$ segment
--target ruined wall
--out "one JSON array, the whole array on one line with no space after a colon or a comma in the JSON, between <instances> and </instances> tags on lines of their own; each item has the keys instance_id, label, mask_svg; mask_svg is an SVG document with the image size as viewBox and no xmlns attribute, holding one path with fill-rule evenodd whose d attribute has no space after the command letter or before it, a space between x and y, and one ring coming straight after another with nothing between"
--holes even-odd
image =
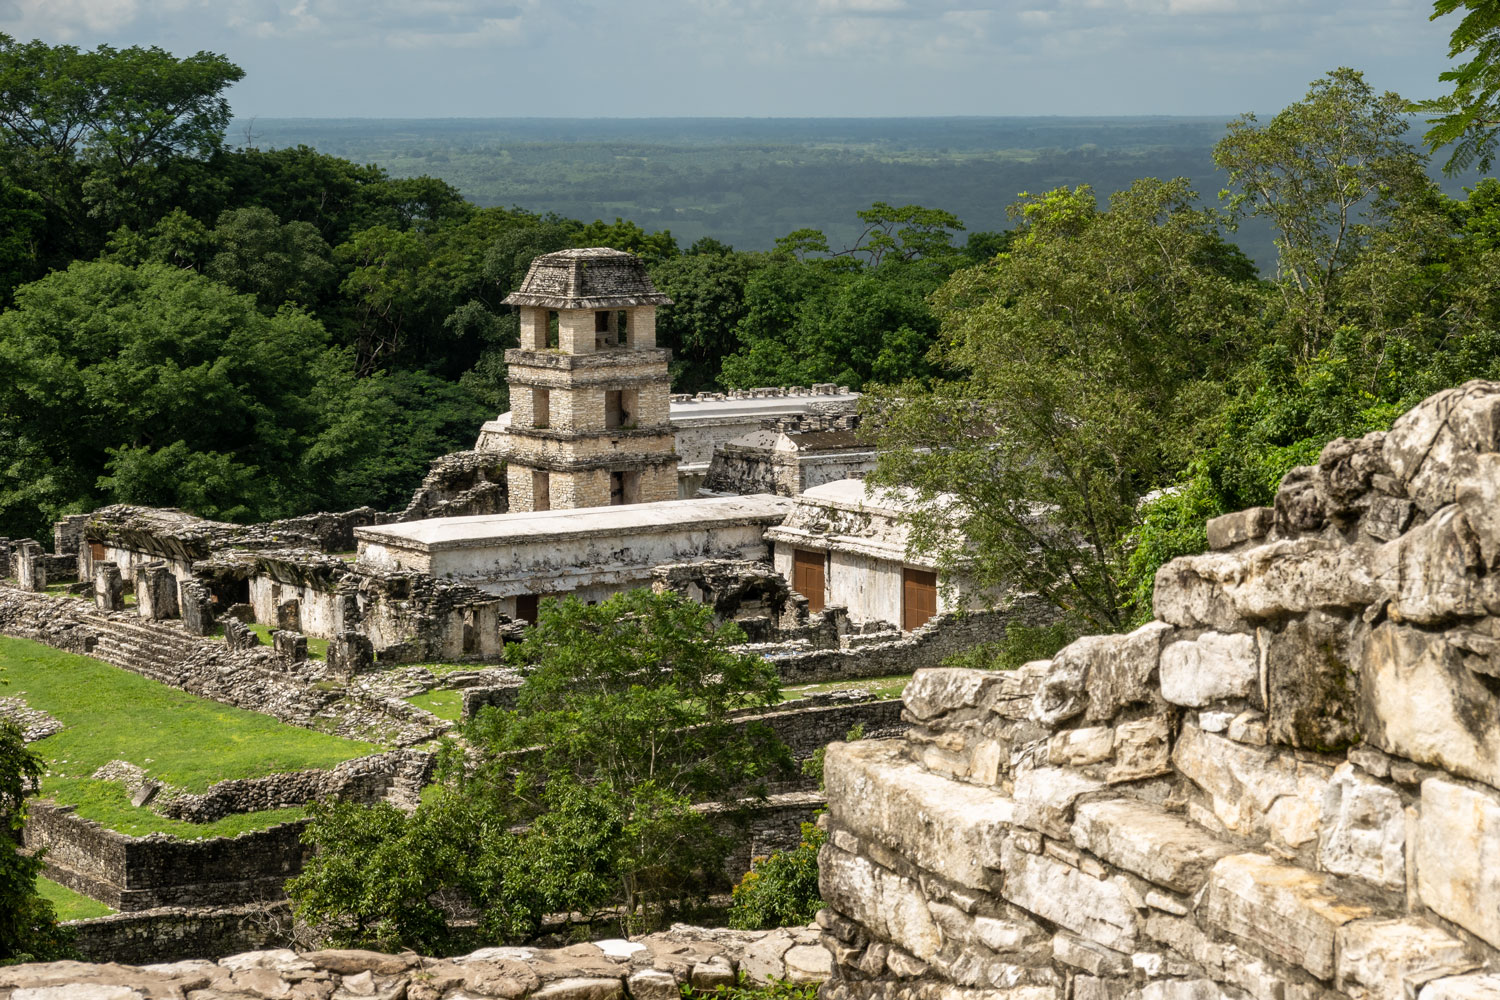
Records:
<instances>
[{"instance_id":1,"label":"ruined wall","mask_svg":"<svg viewBox=\"0 0 1500 1000\"><path fill-rule=\"evenodd\" d=\"M304 820L232 837L188 842L158 834L135 838L106 829L46 800L30 803L23 844L30 850L44 849L47 877L124 912L168 906L217 906L283 898L283 882L300 871L304 850L299 840Z\"/></svg>"},{"instance_id":2,"label":"ruined wall","mask_svg":"<svg viewBox=\"0 0 1500 1000\"><path fill-rule=\"evenodd\" d=\"M830 839L821 856L825 938L837 965L824 999L945 997L1317 1000L1462 1000L1500 996L1500 658L1500 383L1472 383L1430 398L1385 433L1330 443L1316 465L1288 473L1273 507L1229 515L1210 523L1211 553L1172 561L1156 577L1155 621L1127 635L1091 636L1015 672L935 670L920 672L904 692L909 734L903 741L834 744L825 761Z\"/></svg>"},{"instance_id":3,"label":"ruined wall","mask_svg":"<svg viewBox=\"0 0 1500 1000\"><path fill-rule=\"evenodd\" d=\"M123 913L69 923L74 936L74 947L83 958L93 961L135 965L201 959L259 949L285 947L295 940L290 904L284 901L227 907L194 908L170 907Z\"/></svg>"}]
</instances>

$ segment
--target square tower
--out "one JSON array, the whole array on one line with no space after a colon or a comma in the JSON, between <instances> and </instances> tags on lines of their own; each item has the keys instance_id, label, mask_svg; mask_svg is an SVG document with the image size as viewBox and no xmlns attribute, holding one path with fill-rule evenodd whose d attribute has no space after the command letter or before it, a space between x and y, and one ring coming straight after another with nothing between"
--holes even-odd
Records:
<instances>
[{"instance_id":1,"label":"square tower","mask_svg":"<svg viewBox=\"0 0 1500 1000\"><path fill-rule=\"evenodd\" d=\"M670 351L656 347L655 309L672 301L654 288L639 257L609 248L566 249L534 259L520 289L503 300L520 310L521 346L506 352L512 408L510 427L499 449L506 461L511 511L577 508L669 500L678 498L677 456L669 417Z\"/></svg>"}]
</instances>

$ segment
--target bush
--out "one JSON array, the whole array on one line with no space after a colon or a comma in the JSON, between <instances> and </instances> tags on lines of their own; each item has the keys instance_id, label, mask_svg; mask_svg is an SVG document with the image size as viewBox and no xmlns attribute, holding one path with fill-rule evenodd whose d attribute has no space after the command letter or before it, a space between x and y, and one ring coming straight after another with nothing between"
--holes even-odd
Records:
<instances>
[{"instance_id":1,"label":"bush","mask_svg":"<svg viewBox=\"0 0 1500 1000\"><path fill-rule=\"evenodd\" d=\"M802 823L802 841L796 849L776 852L766 858L753 863L752 868L733 889L733 902L728 921L731 928L750 930L808 924L822 905L818 884L818 851L827 836L813 823Z\"/></svg>"}]
</instances>

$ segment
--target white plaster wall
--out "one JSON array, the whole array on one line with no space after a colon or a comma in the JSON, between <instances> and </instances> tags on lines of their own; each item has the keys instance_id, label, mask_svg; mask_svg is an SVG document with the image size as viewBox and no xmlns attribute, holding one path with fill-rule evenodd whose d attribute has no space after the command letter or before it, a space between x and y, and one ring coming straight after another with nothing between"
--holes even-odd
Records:
<instances>
[{"instance_id":1,"label":"white plaster wall","mask_svg":"<svg viewBox=\"0 0 1500 1000\"><path fill-rule=\"evenodd\" d=\"M902 598L902 566L900 562L844 552L833 551L827 573L828 603L844 605L854 621L880 620L899 625L901 620Z\"/></svg>"},{"instance_id":2,"label":"white plaster wall","mask_svg":"<svg viewBox=\"0 0 1500 1000\"><path fill-rule=\"evenodd\" d=\"M165 560L161 557L146 553L115 547L105 544L103 561L111 561L116 563L128 587L133 587L136 567L153 561L165 561L179 583L192 578L191 565L173 560Z\"/></svg>"},{"instance_id":3,"label":"white plaster wall","mask_svg":"<svg viewBox=\"0 0 1500 1000\"><path fill-rule=\"evenodd\" d=\"M430 572L430 559L427 553L415 548L405 548L378 542L359 540L357 546L357 564L381 570L392 571L407 570L426 573Z\"/></svg>"},{"instance_id":4,"label":"white plaster wall","mask_svg":"<svg viewBox=\"0 0 1500 1000\"><path fill-rule=\"evenodd\" d=\"M471 584L498 596L577 591L596 586L603 596L649 582L651 568L660 564L717 558L766 559L769 551L761 525L755 523L725 526L673 528L558 540L554 537L494 546L440 550L430 555L433 577ZM375 546L362 546L361 559Z\"/></svg>"},{"instance_id":5,"label":"white plaster wall","mask_svg":"<svg viewBox=\"0 0 1500 1000\"><path fill-rule=\"evenodd\" d=\"M280 583L267 575L261 574L249 578L250 601L256 622L273 627L277 625L277 606L292 599L300 601L300 616L303 634L319 638L333 638L337 631L337 617L335 595L292 584Z\"/></svg>"}]
</instances>

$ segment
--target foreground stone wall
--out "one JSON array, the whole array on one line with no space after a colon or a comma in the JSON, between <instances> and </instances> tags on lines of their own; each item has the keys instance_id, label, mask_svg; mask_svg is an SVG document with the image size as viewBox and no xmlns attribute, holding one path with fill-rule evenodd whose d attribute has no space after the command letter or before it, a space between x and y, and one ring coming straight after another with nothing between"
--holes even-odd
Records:
<instances>
[{"instance_id":1,"label":"foreground stone wall","mask_svg":"<svg viewBox=\"0 0 1500 1000\"><path fill-rule=\"evenodd\" d=\"M65 962L0 967L0 1000L144 1000L148 998L188 997L197 1000L318 1000L372 997L384 1000L470 1000L497 997L514 1000L679 1000L683 985L706 991L736 982L737 975L758 986L778 981L818 983L828 976L828 954L817 942L816 928L799 927L765 931L733 931L674 925L672 929L633 940L613 939L558 948L487 948L452 958L423 957L410 952L393 955L357 950L294 951L283 948L234 954L215 962L202 959L143 966Z\"/></svg>"},{"instance_id":2,"label":"foreground stone wall","mask_svg":"<svg viewBox=\"0 0 1500 1000\"><path fill-rule=\"evenodd\" d=\"M1471 383L1428 399L1386 433L1330 443L1316 466L1292 470L1270 507L1211 521L1209 553L1172 561L1156 577L1155 621L1127 635L1092 636L1012 673L942 669L919 672L905 692L906 739L832 745L825 760L829 838L821 857L824 938L837 962L824 999L963 997L1095 1000L1311 1000L1343 996L1376 1000L1460 1000L1500 997L1500 542L1500 383Z\"/></svg>"}]
</instances>

